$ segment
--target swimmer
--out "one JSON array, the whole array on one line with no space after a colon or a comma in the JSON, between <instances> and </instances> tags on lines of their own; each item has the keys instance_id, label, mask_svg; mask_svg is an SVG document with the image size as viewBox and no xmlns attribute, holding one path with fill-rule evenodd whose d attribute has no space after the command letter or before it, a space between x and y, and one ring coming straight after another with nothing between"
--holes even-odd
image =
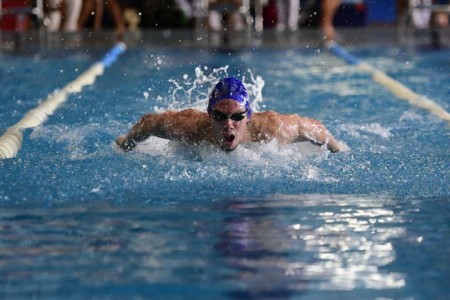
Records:
<instances>
[{"instance_id":1,"label":"swimmer","mask_svg":"<svg viewBox=\"0 0 450 300\"><path fill-rule=\"evenodd\" d=\"M234 78L225 78L217 83L209 96L207 112L190 109L145 115L134 125L126 136L121 136L116 139L116 143L125 151L130 151L138 144L151 136L195 144L204 142L217 146L227 152L232 151L242 144L253 142L269 142L275 139L280 145L290 143L309 141L320 146L325 145L329 151L336 152L344 150L346 146L335 139L332 135L319 121L295 115L284 115L273 111L259 112L253 112L250 104L248 92L242 82Z\"/></svg>"}]
</instances>

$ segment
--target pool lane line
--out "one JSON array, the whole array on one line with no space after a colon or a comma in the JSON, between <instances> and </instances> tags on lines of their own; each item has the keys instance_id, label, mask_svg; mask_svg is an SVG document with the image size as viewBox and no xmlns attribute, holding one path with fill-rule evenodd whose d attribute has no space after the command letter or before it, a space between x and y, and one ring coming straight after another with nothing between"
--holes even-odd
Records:
<instances>
[{"instance_id":1,"label":"pool lane line","mask_svg":"<svg viewBox=\"0 0 450 300\"><path fill-rule=\"evenodd\" d=\"M88 69L74 80L70 82L61 89L55 91L47 96L46 100L42 102L36 107L32 109L16 124L8 128L0 138L0 159L12 158L16 156L21 147L23 140L22 130L24 129L37 127L46 121L49 116L53 114L58 107L65 102L70 94L79 93L86 86L94 84L96 78L104 73L105 68L110 67L126 49L126 45L120 42L110 49L101 61L95 63Z\"/></svg>"},{"instance_id":2,"label":"pool lane line","mask_svg":"<svg viewBox=\"0 0 450 300\"><path fill-rule=\"evenodd\" d=\"M346 61L348 64L357 66L363 71L370 73L374 81L387 88L400 100L406 100L412 105L428 111L443 120L448 122L450 125L450 113L448 112L441 106L432 100L423 95L417 93L398 81L389 76L382 71L370 65L347 51L336 42L330 42L327 46L330 52Z\"/></svg>"}]
</instances>

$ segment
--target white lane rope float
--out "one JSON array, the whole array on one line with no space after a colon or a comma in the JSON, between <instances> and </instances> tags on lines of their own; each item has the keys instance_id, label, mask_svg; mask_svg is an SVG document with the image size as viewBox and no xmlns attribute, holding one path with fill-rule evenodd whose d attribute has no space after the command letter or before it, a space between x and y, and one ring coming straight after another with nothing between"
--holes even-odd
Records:
<instances>
[{"instance_id":1,"label":"white lane rope float","mask_svg":"<svg viewBox=\"0 0 450 300\"><path fill-rule=\"evenodd\" d=\"M330 51L350 64L358 67L363 71L371 74L374 81L387 88L400 100L404 100L408 102L412 105L428 111L443 120L448 122L450 125L450 113L448 112L441 106L432 100L423 95L417 93L398 81L389 76L382 71L368 64L350 53L343 48L336 42L330 42L327 46Z\"/></svg>"},{"instance_id":2,"label":"white lane rope float","mask_svg":"<svg viewBox=\"0 0 450 300\"><path fill-rule=\"evenodd\" d=\"M97 62L75 79L61 89L55 91L47 96L46 100L42 102L36 107L32 109L16 124L6 129L5 133L0 138L0 159L12 158L16 156L21 147L23 140L22 130L29 128L33 128L38 126L45 122L49 116L53 114L56 109L67 100L68 96L71 94L80 92L85 86L91 85L95 82L96 78L104 73L105 68L109 67L117 60L118 56L126 50L126 45L123 43L117 43L104 57L101 61Z\"/></svg>"}]
</instances>

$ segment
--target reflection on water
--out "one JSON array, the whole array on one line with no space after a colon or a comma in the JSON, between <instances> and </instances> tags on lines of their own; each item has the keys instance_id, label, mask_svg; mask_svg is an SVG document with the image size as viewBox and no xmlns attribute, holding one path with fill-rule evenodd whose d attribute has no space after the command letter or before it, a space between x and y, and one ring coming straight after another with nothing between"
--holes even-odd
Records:
<instances>
[{"instance_id":1,"label":"reflection on water","mask_svg":"<svg viewBox=\"0 0 450 300\"><path fill-rule=\"evenodd\" d=\"M396 254L391 241L403 235L405 231L401 217L396 216L392 210L385 208L385 204L390 199L371 199L370 203L363 198L351 197L333 197L327 198L314 196L276 196L277 200L260 203L236 202L231 203L227 210L233 214L225 219L220 241L217 248L226 259L226 264L238 270L237 275L244 291L234 292L233 296L275 297L280 298L298 292L304 293L311 290L348 291L356 289L397 289L405 286L405 275L389 271L383 268L395 260ZM296 207L291 207L294 202Z\"/></svg>"},{"instance_id":2,"label":"reflection on water","mask_svg":"<svg viewBox=\"0 0 450 300\"><path fill-rule=\"evenodd\" d=\"M316 253L317 261L304 266L303 275L312 280L326 277L326 280L318 285L319 289L341 290L350 290L356 288L383 289L388 288L399 288L405 285L404 275L385 271L381 268L394 261L396 256L391 240L399 237L404 233L404 229L401 225L402 219L394 215L394 211L383 208L383 202L375 203L368 205L355 205L359 199L355 198L348 202L339 199L340 210L325 210L314 213L314 217L322 224L314 228L303 228L301 223L291 225L292 238L303 240L306 244L305 249ZM294 265L288 272L295 274L298 267Z\"/></svg>"},{"instance_id":3,"label":"reflection on water","mask_svg":"<svg viewBox=\"0 0 450 300\"><path fill-rule=\"evenodd\" d=\"M228 214L224 219L219 241L215 247L220 256L224 256L223 265L235 271L232 280L240 283L226 293L231 297L241 299L285 298L294 293L293 287L298 278L294 280L286 276L285 265L289 264L291 254L296 250L296 244L286 234L286 229L280 222L280 216L272 208L256 203L241 201L231 201L225 210Z\"/></svg>"},{"instance_id":4,"label":"reflection on water","mask_svg":"<svg viewBox=\"0 0 450 300\"><path fill-rule=\"evenodd\" d=\"M63 292L69 295L82 297L95 290L102 295L113 295L119 286L126 290L122 296L150 295L194 293L206 290L217 298L260 299L269 298L284 299L297 295L313 295L319 292L346 292L356 297L361 289L382 290L403 289L407 278L405 274L390 270L388 266L396 260L396 251L391 241L404 235L406 231L402 217L396 215L391 208L393 200L388 198L362 198L346 196L324 196L319 195L299 196L275 195L267 198L243 199L227 199L200 204L186 203L163 203L150 205L131 203L113 205L107 202L90 202L46 209L33 207L9 208L1 211L0 278L1 294L10 297L45 295L58 297ZM180 287L177 293L172 286Z\"/></svg>"}]
</instances>

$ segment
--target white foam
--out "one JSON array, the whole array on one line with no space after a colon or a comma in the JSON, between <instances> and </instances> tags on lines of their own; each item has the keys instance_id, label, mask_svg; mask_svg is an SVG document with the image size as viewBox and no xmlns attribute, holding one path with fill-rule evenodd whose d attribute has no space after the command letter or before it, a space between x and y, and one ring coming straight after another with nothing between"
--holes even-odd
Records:
<instances>
[{"instance_id":1,"label":"white foam","mask_svg":"<svg viewBox=\"0 0 450 300\"><path fill-rule=\"evenodd\" d=\"M243 161L262 164L269 162L276 163L289 162L309 159L313 157L322 159L328 155L329 151L322 147L317 146L309 142L304 142L285 145L280 146L275 140L269 143L250 143L241 145L235 150L231 152L225 152L214 146L206 144L192 145L167 140L156 137L150 137L145 141L137 145L135 151L148 154L154 156L173 156L185 152L196 153L198 158L205 162L212 161L217 159L243 162Z\"/></svg>"},{"instance_id":2,"label":"white foam","mask_svg":"<svg viewBox=\"0 0 450 300\"><path fill-rule=\"evenodd\" d=\"M346 131L348 135L349 134L354 137L360 137L364 135L371 134L379 136L385 139L389 139L392 135L391 130L390 128L384 127L378 123L369 123L367 124L344 124L340 126L340 129Z\"/></svg>"},{"instance_id":3,"label":"white foam","mask_svg":"<svg viewBox=\"0 0 450 300\"><path fill-rule=\"evenodd\" d=\"M170 141L169 140L156 137L151 137L137 145L134 151L141 153L145 153L154 156L166 156L169 152L170 154L170 144L169 146Z\"/></svg>"},{"instance_id":4,"label":"white foam","mask_svg":"<svg viewBox=\"0 0 450 300\"><path fill-rule=\"evenodd\" d=\"M423 120L423 117L420 115L416 113L418 112L412 111L406 111L404 112L403 112L399 119L399 121L414 121Z\"/></svg>"},{"instance_id":5,"label":"white foam","mask_svg":"<svg viewBox=\"0 0 450 300\"><path fill-rule=\"evenodd\" d=\"M96 123L89 123L84 125L80 125L75 127L52 125L38 127L33 130L30 135L31 139L46 139L50 145L53 142L62 143L66 143L66 149L68 150L70 159L85 159L99 154L92 150L90 154L87 149L93 146L88 144L88 137L103 135L108 131L112 134L113 129L107 127L107 125ZM102 149L100 143L97 148Z\"/></svg>"}]
</instances>

